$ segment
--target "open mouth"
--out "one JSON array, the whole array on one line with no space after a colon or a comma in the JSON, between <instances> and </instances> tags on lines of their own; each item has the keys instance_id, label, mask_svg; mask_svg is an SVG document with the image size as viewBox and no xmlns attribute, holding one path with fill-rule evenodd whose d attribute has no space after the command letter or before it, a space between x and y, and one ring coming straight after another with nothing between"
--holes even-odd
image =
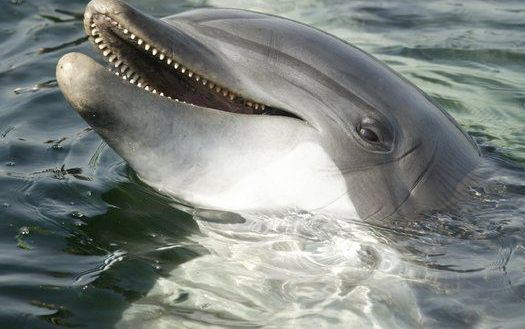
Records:
<instances>
[{"instance_id":1,"label":"open mouth","mask_svg":"<svg viewBox=\"0 0 525 329\"><path fill-rule=\"evenodd\" d=\"M202 75L195 72L175 58L165 53L150 40L146 40L143 36L127 27L122 25L114 19L102 13L94 13L86 30L96 48L110 64L110 69L113 73L129 83L159 96L169 98L176 102L181 102L203 107L234 113L285 116L303 120L290 112L260 103L226 88Z\"/></svg>"}]
</instances>

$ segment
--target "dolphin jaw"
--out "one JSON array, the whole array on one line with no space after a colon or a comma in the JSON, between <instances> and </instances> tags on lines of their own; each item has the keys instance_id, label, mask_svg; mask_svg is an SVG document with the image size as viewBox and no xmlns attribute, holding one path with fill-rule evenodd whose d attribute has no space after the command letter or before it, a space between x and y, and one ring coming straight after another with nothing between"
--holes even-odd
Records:
<instances>
[{"instance_id":1,"label":"dolphin jaw","mask_svg":"<svg viewBox=\"0 0 525 329\"><path fill-rule=\"evenodd\" d=\"M165 97L179 103L187 104L235 113L276 115L290 117L305 121L293 113L257 102L241 95L209 79L203 74L199 74L176 58L172 52L165 51L162 47L149 40L133 29L118 22L116 18L110 17L107 13L95 12L86 17L86 32L96 49L110 64L109 70L117 76L135 86L162 97ZM111 46L111 41L107 41L107 36L112 34L116 38L121 39L128 47L133 47L139 56L147 56L150 61L154 60L156 65L161 65L162 69L175 75L180 79L184 79L184 86L192 86L190 91L179 88L175 93L167 88L156 87L154 82L143 77L139 69L133 67L132 61L118 53L118 49ZM197 98L188 95L197 90L202 94L206 94L205 98L213 99L205 103L190 100ZM181 91L184 95L178 95Z\"/></svg>"},{"instance_id":2,"label":"dolphin jaw","mask_svg":"<svg viewBox=\"0 0 525 329\"><path fill-rule=\"evenodd\" d=\"M192 71L170 56L159 50L154 46L150 45L150 42L146 42L135 34L110 17L106 15L101 14L108 23L118 30L122 34L128 36L128 42L133 43L139 49L144 48L145 53L150 53L159 60L160 63L170 66L175 70L191 78L205 86L209 87L210 91L214 91L233 101L238 95ZM99 30L92 16L87 33L94 43L96 49L115 67L110 69L116 75L127 81L155 94L159 94L161 96L165 96L163 92L159 92L154 89L127 65L124 58L120 58L108 44ZM259 104L254 102L246 101L248 107L252 107L256 109L264 109L265 105ZM171 99L170 95L166 97Z\"/></svg>"}]
</instances>

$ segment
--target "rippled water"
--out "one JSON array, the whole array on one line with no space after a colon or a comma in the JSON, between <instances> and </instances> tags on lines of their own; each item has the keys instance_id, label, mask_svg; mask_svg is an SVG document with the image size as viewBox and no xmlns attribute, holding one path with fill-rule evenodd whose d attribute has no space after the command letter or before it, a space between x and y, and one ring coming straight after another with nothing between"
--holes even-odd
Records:
<instances>
[{"instance_id":1,"label":"rippled water","mask_svg":"<svg viewBox=\"0 0 525 329\"><path fill-rule=\"evenodd\" d=\"M171 206L169 201L138 182L122 160L68 107L56 86L54 71L59 56L73 50L94 55L81 28L81 17L86 1L30 0L1 0L0 24L0 328L41 328L182 327L349 328L523 328L525 324L525 47L525 4L521 1L275 1L185 1L135 0L130 3L159 17L200 6L223 6L245 8L283 15L319 27L353 43L380 58L435 98L476 138L493 173L480 187L470 191L474 200L459 215L437 214L423 221L408 221L375 226L296 213L283 218L249 218L245 224L221 224L201 219L205 214L189 214Z\"/></svg>"}]
</instances>

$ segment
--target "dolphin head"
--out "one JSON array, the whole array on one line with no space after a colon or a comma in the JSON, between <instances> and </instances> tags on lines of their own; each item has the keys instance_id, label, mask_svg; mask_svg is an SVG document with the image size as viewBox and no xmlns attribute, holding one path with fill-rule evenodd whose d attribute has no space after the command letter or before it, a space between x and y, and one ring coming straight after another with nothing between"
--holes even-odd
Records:
<instances>
[{"instance_id":1,"label":"dolphin head","mask_svg":"<svg viewBox=\"0 0 525 329\"><path fill-rule=\"evenodd\" d=\"M108 1L94 0L86 7L85 28L93 44L110 64L111 71L82 54L66 54L57 65L58 83L67 100L106 142L129 163L141 179L161 192L198 207L226 210L259 211L303 210L380 220L393 215L410 215L443 206L450 202L479 161L479 150L452 118L415 86L363 51L326 33L290 20L248 11L225 9L199 9L160 19L150 17L117 0Z\"/></svg>"}]
</instances>

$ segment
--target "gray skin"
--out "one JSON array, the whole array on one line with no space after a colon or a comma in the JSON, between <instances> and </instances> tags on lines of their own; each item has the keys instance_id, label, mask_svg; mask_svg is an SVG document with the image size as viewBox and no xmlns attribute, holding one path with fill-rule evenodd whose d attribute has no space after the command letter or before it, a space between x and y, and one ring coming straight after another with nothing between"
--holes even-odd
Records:
<instances>
[{"instance_id":1,"label":"gray skin","mask_svg":"<svg viewBox=\"0 0 525 329\"><path fill-rule=\"evenodd\" d=\"M82 54L68 54L61 59L57 67L58 84L68 101L88 123L137 173L145 182L162 192L197 207L245 212L301 210L330 213L369 220L381 220L393 216L412 216L419 213L448 206L464 188L465 180L480 161L479 150L456 122L419 89L370 55L335 37L311 27L283 18L248 11L225 9L199 9L160 19L152 18L121 2L95 0L88 5L85 16L86 31L94 16L101 13L112 18L156 48L198 74L244 97L294 114L301 119L277 115L233 113L208 106L195 106L158 96L124 81ZM380 141L372 142L363 137L362 127L373 131ZM164 64L153 64L152 72L159 74L172 70ZM128 55L128 64L133 67L134 54ZM177 86L177 94L192 93ZM146 70L136 65L135 71Z\"/></svg>"}]
</instances>

